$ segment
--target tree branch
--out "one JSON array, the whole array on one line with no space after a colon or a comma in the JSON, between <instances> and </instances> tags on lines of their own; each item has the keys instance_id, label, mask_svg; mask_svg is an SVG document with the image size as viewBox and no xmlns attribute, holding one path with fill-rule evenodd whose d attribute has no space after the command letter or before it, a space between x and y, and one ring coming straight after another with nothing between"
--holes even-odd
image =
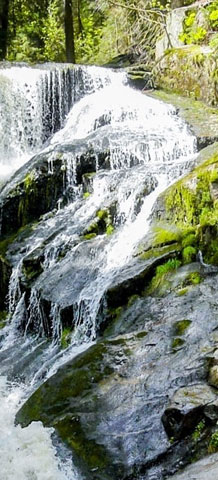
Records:
<instances>
[{"instance_id":1,"label":"tree branch","mask_svg":"<svg viewBox=\"0 0 218 480\"><path fill-rule=\"evenodd\" d=\"M152 9L147 9L139 8L131 6L128 6L121 3L116 2L112 0L108 0L108 2L112 5L124 8L132 11L144 13L157 13L162 16L165 17L166 17L166 15L162 10L154 8Z\"/></svg>"}]
</instances>

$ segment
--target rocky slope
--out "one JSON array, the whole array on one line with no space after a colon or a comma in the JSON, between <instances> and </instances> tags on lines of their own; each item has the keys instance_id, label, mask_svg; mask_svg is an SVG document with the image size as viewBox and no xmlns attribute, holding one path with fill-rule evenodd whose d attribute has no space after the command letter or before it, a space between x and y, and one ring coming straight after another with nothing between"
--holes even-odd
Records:
<instances>
[{"instance_id":1,"label":"rocky slope","mask_svg":"<svg viewBox=\"0 0 218 480\"><path fill-rule=\"evenodd\" d=\"M218 390L217 350L218 302L216 283L218 279L217 201L218 197L218 144L213 142L216 137L216 116L209 110L211 122L206 132L203 127L203 107L195 104L181 107L181 100L177 99L179 108L193 119L192 128L198 131L198 146L213 143L203 150L196 159L193 171L167 189L159 198L154 208L152 226L129 265L119 275L108 288L98 313L98 339L92 346L62 367L34 393L17 414L17 421L24 426L35 420L40 420L47 426L53 426L60 437L72 451L74 461L84 476L91 479L142 480L165 479L190 463L217 450ZM1 310L5 308L4 301L11 269L23 254L19 287L24 294L27 307L32 303L30 289L40 285L41 302L38 310L28 323L30 333L38 326L36 318L39 314L47 337L53 336L54 326L51 322L51 309L58 297L61 308L59 314L63 329L61 343L63 348L67 347L67 336L73 327L72 320L74 299L69 303L67 284L75 278L81 283L89 276L93 242L101 249L108 239L100 234L113 227L116 208L116 192L111 204L96 213L94 208L89 226L79 221L76 236L73 225L70 234L70 240L63 250L59 244L57 262L49 278L43 276L47 247L57 235L65 231L71 217L71 209L64 221L59 212L57 221L55 215L60 194L67 203L67 196L76 192L63 181L63 152L60 147L50 163L44 154L32 160L4 187L1 196L2 223L1 264L3 275ZM97 160L85 143L77 152L77 143L67 146L76 151L77 161L75 165L80 190L80 202L86 202L81 193L90 194L97 161L102 168L107 169L108 150L100 151ZM83 272L75 259L69 261L68 250L79 242L87 265ZM155 188L155 181L152 177L149 183L141 185L141 195L146 195ZM11 379L22 373L11 368ZM24 377L28 365L19 365ZM31 254L25 254L28 243L32 245Z\"/></svg>"}]
</instances>

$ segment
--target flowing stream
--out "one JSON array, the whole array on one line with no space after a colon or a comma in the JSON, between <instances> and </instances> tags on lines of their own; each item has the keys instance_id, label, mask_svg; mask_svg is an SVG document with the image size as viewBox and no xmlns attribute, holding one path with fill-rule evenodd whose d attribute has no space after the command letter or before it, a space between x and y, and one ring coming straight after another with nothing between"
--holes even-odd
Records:
<instances>
[{"instance_id":1,"label":"flowing stream","mask_svg":"<svg viewBox=\"0 0 218 480\"><path fill-rule=\"evenodd\" d=\"M34 423L24 429L13 424L16 411L37 387L56 371L58 367L88 347L97 338L99 311L104 303L104 295L108 288L127 275L133 266L137 248L149 227L149 218L154 204L158 196L167 186L189 170L194 163L196 143L186 124L179 118L174 107L167 105L129 87L124 72L116 72L96 67L78 67L71 69L63 65L53 66L46 65L41 67L12 66L2 67L0 71L0 179L7 177L36 153L43 149L48 156L49 173L53 175L53 162L62 145L63 182L69 194L68 204L62 208L61 197L55 214L43 217L25 243L25 247L12 254L13 270L10 281L8 299L11 321L0 332L0 429L0 480L77 480L82 478L73 465L71 455L58 441L52 429L46 429L39 423ZM76 171L76 158L68 146L75 141L88 144L96 157L95 174L88 176L90 191L84 198L82 187L78 182ZM20 280L24 258L38 250L43 251L43 270L35 282L27 305L25 297L20 288ZM60 349L60 339L62 334L61 311L71 306L72 320L75 325L68 348ZM42 295L50 304L49 318L52 325L52 340L46 339L44 322L40 304ZM97 236L88 234L92 226L104 213L96 217L96 212L107 212L106 230ZM99 166L96 151L108 151L107 168Z\"/></svg>"}]
</instances>

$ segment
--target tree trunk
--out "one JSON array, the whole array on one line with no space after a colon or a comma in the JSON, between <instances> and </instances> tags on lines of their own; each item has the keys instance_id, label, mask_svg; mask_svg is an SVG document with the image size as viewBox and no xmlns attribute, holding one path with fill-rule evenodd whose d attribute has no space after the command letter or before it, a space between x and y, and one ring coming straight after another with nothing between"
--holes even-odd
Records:
<instances>
[{"instance_id":1,"label":"tree trunk","mask_svg":"<svg viewBox=\"0 0 218 480\"><path fill-rule=\"evenodd\" d=\"M1 0L0 3L0 60L1 60L5 59L7 51L7 42L8 22L8 18L9 4L9 0Z\"/></svg>"},{"instance_id":2,"label":"tree trunk","mask_svg":"<svg viewBox=\"0 0 218 480\"><path fill-rule=\"evenodd\" d=\"M68 63L75 63L75 56L74 35L73 17L72 10L72 0L65 0L65 36L66 54L66 58Z\"/></svg>"},{"instance_id":3,"label":"tree trunk","mask_svg":"<svg viewBox=\"0 0 218 480\"><path fill-rule=\"evenodd\" d=\"M77 4L78 20L78 33L81 34L83 33L83 26L81 18L80 9L80 0L78 0Z\"/></svg>"}]
</instances>

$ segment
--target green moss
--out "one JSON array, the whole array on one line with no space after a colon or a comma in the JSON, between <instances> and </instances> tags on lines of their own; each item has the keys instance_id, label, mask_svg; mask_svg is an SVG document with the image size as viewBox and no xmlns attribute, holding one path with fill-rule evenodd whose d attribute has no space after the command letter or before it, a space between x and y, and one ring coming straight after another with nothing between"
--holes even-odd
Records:
<instances>
[{"instance_id":1,"label":"green moss","mask_svg":"<svg viewBox=\"0 0 218 480\"><path fill-rule=\"evenodd\" d=\"M112 308L107 309L106 318L109 325L108 326L104 331L104 337L107 337L114 334L114 328L116 328L116 325L117 323L120 319L123 312L123 307L118 307L114 309Z\"/></svg>"},{"instance_id":2,"label":"green moss","mask_svg":"<svg viewBox=\"0 0 218 480\"><path fill-rule=\"evenodd\" d=\"M183 335L192 322L190 320L186 319L183 320L175 322L173 326L174 334L175 336L179 336Z\"/></svg>"},{"instance_id":3,"label":"green moss","mask_svg":"<svg viewBox=\"0 0 218 480\"><path fill-rule=\"evenodd\" d=\"M15 239L17 235L16 233L15 233L6 238L0 242L0 254L3 259L5 255L10 244L12 244Z\"/></svg>"},{"instance_id":4,"label":"green moss","mask_svg":"<svg viewBox=\"0 0 218 480\"><path fill-rule=\"evenodd\" d=\"M182 252L183 263L186 264L190 263L195 260L196 260L196 256L197 252L196 248L191 246L188 246L184 248Z\"/></svg>"},{"instance_id":5,"label":"green moss","mask_svg":"<svg viewBox=\"0 0 218 480\"><path fill-rule=\"evenodd\" d=\"M182 288L176 291L176 295L179 296L183 296L188 292L188 288L186 287L184 288Z\"/></svg>"},{"instance_id":6,"label":"green moss","mask_svg":"<svg viewBox=\"0 0 218 480\"><path fill-rule=\"evenodd\" d=\"M166 226L166 228L159 226L155 226L153 229L155 236L153 243L153 246L161 245L180 242L181 236L181 232L179 229L172 225L168 225L168 229Z\"/></svg>"},{"instance_id":7,"label":"green moss","mask_svg":"<svg viewBox=\"0 0 218 480\"><path fill-rule=\"evenodd\" d=\"M43 269L40 261L35 261L33 260L32 264L31 261L27 264L24 263L22 267L22 271L26 278L26 280L31 281L39 276L43 271Z\"/></svg>"},{"instance_id":8,"label":"green moss","mask_svg":"<svg viewBox=\"0 0 218 480\"><path fill-rule=\"evenodd\" d=\"M159 289L165 280L169 273L170 273L176 270L180 267L181 263L181 261L177 259L171 259L164 263L165 264L159 265L156 269L155 274L148 288L147 293L150 294L154 292Z\"/></svg>"},{"instance_id":9,"label":"green moss","mask_svg":"<svg viewBox=\"0 0 218 480\"><path fill-rule=\"evenodd\" d=\"M99 219L104 220L108 217L109 213L108 210L98 210L96 214Z\"/></svg>"},{"instance_id":10,"label":"green moss","mask_svg":"<svg viewBox=\"0 0 218 480\"><path fill-rule=\"evenodd\" d=\"M107 454L103 446L99 445L91 439L87 439L84 432L78 415L71 416L72 417L57 423L55 425L61 437L65 439L65 441L78 456L82 460L88 465L90 469L101 469L107 467L108 461Z\"/></svg>"},{"instance_id":11,"label":"green moss","mask_svg":"<svg viewBox=\"0 0 218 480\"><path fill-rule=\"evenodd\" d=\"M106 234L109 236L113 234L115 229L114 228L112 224L111 224L107 226L106 230Z\"/></svg>"},{"instance_id":12,"label":"green moss","mask_svg":"<svg viewBox=\"0 0 218 480\"><path fill-rule=\"evenodd\" d=\"M26 237L32 232L33 228L33 224L29 224L29 225L21 227L17 232L10 235L3 239L0 243L0 256L2 256L4 258L9 247L16 239L21 239L21 240Z\"/></svg>"},{"instance_id":13,"label":"green moss","mask_svg":"<svg viewBox=\"0 0 218 480\"><path fill-rule=\"evenodd\" d=\"M141 339L145 338L147 336L148 332L146 331L141 331L136 334L136 338L140 340Z\"/></svg>"},{"instance_id":14,"label":"green moss","mask_svg":"<svg viewBox=\"0 0 218 480\"><path fill-rule=\"evenodd\" d=\"M86 199L90 197L90 193L89 192L85 192L83 195L83 198Z\"/></svg>"},{"instance_id":15,"label":"green moss","mask_svg":"<svg viewBox=\"0 0 218 480\"><path fill-rule=\"evenodd\" d=\"M6 311L0 311L0 329L4 328L6 326L8 317L8 312Z\"/></svg>"},{"instance_id":16,"label":"green moss","mask_svg":"<svg viewBox=\"0 0 218 480\"><path fill-rule=\"evenodd\" d=\"M181 337L177 337L173 339L172 344L172 350L176 351L176 350L181 348L179 347L182 347L185 342L184 339L180 338Z\"/></svg>"},{"instance_id":17,"label":"green moss","mask_svg":"<svg viewBox=\"0 0 218 480\"><path fill-rule=\"evenodd\" d=\"M24 182L25 191L28 193L34 190L33 189L33 188L36 177L35 171L31 171L33 172L29 172L25 177Z\"/></svg>"},{"instance_id":18,"label":"green moss","mask_svg":"<svg viewBox=\"0 0 218 480\"><path fill-rule=\"evenodd\" d=\"M90 234L86 234L83 236L84 240L89 240L94 238L98 235L95 233L88 233Z\"/></svg>"},{"instance_id":19,"label":"green moss","mask_svg":"<svg viewBox=\"0 0 218 480\"><path fill-rule=\"evenodd\" d=\"M196 442L200 439L202 433L205 428L205 421L203 420L201 420L195 428L195 429L192 435L192 439Z\"/></svg>"},{"instance_id":20,"label":"green moss","mask_svg":"<svg viewBox=\"0 0 218 480\"><path fill-rule=\"evenodd\" d=\"M201 283L202 279L201 275L197 272L192 272L192 274L191 272L187 278L187 282L189 282L191 284L196 285Z\"/></svg>"},{"instance_id":21,"label":"green moss","mask_svg":"<svg viewBox=\"0 0 218 480\"><path fill-rule=\"evenodd\" d=\"M183 249L182 255L184 264L194 261L197 253L198 249L202 250L205 259L207 263L211 263L218 264L218 210L217 191L218 187L216 178L218 170L218 155L216 151L201 165L197 166L194 171L168 189L164 195L164 199L166 211L165 216L179 228L183 232L189 227L194 228L194 232L190 232L186 235L182 232L182 240L181 245Z\"/></svg>"},{"instance_id":22,"label":"green moss","mask_svg":"<svg viewBox=\"0 0 218 480\"><path fill-rule=\"evenodd\" d=\"M174 243L172 244L157 248L151 248L146 251L142 253L140 253L140 258L143 260L147 260L151 258L157 258L161 256L166 253L177 251L179 252L181 248L179 244L178 243Z\"/></svg>"},{"instance_id":23,"label":"green moss","mask_svg":"<svg viewBox=\"0 0 218 480\"><path fill-rule=\"evenodd\" d=\"M188 246L195 246L197 242L197 239L195 234L191 233L192 234L189 234L182 239L182 247L184 248Z\"/></svg>"},{"instance_id":24,"label":"green moss","mask_svg":"<svg viewBox=\"0 0 218 480\"><path fill-rule=\"evenodd\" d=\"M130 307L140 298L139 295L131 295L133 296L129 297L128 301L127 306Z\"/></svg>"},{"instance_id":25,"label":"green moss","mask_svg":"<svg viewBox=\"0 0 218 480\"><path fill-rule=\"evenodd\" d=\"M62 349L66 349L70 344L71 340L71 336L72 332L71 328L64 328L61 335L61 347Z\"/></svg>"}]
</instances>

